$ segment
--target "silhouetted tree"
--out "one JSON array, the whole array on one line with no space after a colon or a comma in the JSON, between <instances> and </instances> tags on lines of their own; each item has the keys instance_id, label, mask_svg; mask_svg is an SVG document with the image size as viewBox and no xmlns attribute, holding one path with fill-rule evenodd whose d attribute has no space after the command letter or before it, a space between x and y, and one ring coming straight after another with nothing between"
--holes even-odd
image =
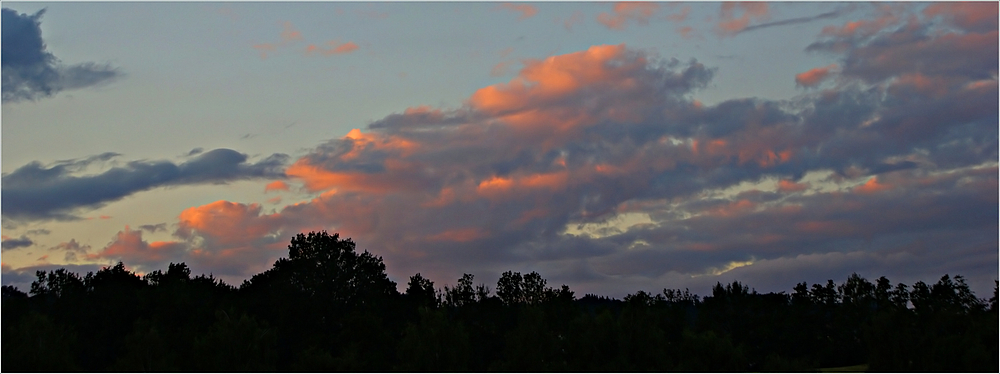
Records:
<instances>
[{"instance_id":1,"label":"silhouetted tree","mask_svg":"<svg viewBox=\"0 0 1000 374\"><path fill-rule=\"evenodd\" d=\"M418 273L410 277L405 294L416 306L421 306L433 308L437 306L437 301L433 282Z\"/></svg>"}]
</instances>

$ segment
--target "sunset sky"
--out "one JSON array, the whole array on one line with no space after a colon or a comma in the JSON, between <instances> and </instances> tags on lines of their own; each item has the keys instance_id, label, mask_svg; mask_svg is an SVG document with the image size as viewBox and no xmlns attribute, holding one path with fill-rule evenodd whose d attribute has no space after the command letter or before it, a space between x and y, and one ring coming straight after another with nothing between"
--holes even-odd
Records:
<instances>
[{"instance_id":1,"label":"sunset sky","mask_svg":"<svg viewBox=\"0 0 1000 374\"><path fill-rule=\"evenodd\" d=\"M35 271L64 267L82 274L121 261L139 274L184 261L195 274L210 273L234 285L271 267L295 233L322 230L339 233L384 259L389 276L404 289L409 276L419 272L444 287L468 272L492 288L502 271L538 272L553 286L568 284L575 292L621 297L634 291L684 287L703 295L717 282L739 280L761 292L789 291L797 283L843 282L853 271L871 280L883 275L896 283L933 282L945 274L965 276L979 297L990 297L998 274L998 3L178 3L50 3L4 1L2 17L2 282L27 290Z\"/></svg>"}]
</instances>

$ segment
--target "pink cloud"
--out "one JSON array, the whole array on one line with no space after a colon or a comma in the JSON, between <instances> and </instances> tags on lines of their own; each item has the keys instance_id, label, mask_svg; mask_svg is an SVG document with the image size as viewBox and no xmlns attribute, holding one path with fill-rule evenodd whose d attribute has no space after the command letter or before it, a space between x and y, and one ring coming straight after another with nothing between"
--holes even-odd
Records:
<instances>
[{"instance_id":1,"label":"pink cloud","mask_svg":"<svg viewBox=\"0 0 1000 374\"><path fill-rule=\"evenodd\" d=\"M721 36L734 36L748 27L752 21L768 20L769 14L768 4L763 2L727 2L722 4L720 10L719 21L716 26L716 32Z\"/></svg>"},{"instance_id":2,"label":"pink cloud","mask_svg":"<svg viewBox=\"0 0 1000 374\"><path fill-rule=\"evenodd\" d=\"M279 33L280 40L276 43L261 43L253 45L252 47L261 52L261 59L266 59L269 52L274 52L278 48L286 46L302 40L303 38L300 32L294 28L294 26L289 22L283 22L283 30Z\"/></svg>"},{"instance_id":3,"label":"pink cloud","mask_svg":"<svg viewBox=\"0 0 1000 374\"><path fill-rule=\"evenodd\" d=\"M780 180L778 184L778 191L783 192L791 193L792 192L800 192L805 190L809 188L810 184L808 183L797 183L790 180Z\"/></svg>"},{"instance_id":4,"label":"pink cloud","mask_svg":"<svg viewBox=\"0 0 1000 374\"><path fill-rule=\"evenodd\" d=\"M445 231L428 237L427 240L432 241L441 241L466 242L476 240L484 237L489 234L477 228L468 228L466 229L458 229Z\"/></svg>"},{"instance_id":5,"label":"pink cloud","mask_svg":"<svg viewBox=\"0 0 1000 374\"><path fill-rule=\"evenodd\" d=\"M521 14L518 18L518 20L523 20L532 17L538 13L537 8L531 5L527 4L504 3L500 5L500 8L520 13Z\"/></svg>"},{"instance_id":6,"label":"pink cloud","mask_svg":"<svg viewBox=\"0 0 1000 374\"><path fill-rule=\"evenodd\" d=\"M667 20L674 22L682 22L688 19L691 10L690 6L686 6L681 7L680 11L677 13L671 14L667 16ZM673 5L676 3L672 3L669 5Z\"/></svg>"},{"instance_id":7,"label":"pink cloud","mask_svg":"<svg viewBox=\"0 0 1000 374\"><path fill-rule=\"evenodd\" d=\"M183 255L186 248L185 243L177 242L158 241L149 243L142 239L142 230L132 230L126 225L124 230L118 232L110 243L97 253L85 255L88 260L107 259L122 261L134 265L145 267L156 268Z\"/></svg>"},{"instance_id":8,"label":"pink cloud","mask_svg":"<svg viewBox=\"0 0 1000 374\"><path fill-rule=\"evenodd\" d=\"M933 3L927 6L923 12L926 16L931 17L941 16L948 23L966 30L975 31L986 31L998 29L998 9L1000 5L996 2L955 2Z\"/></svg>"},{"instance_id":9,"label":"pink cloud","mask_svg":"<svg viewBox=\"0 0 1000 374\"><path fill-rule=\"evenodd\" d=\"M619 30L623 30L628 20L632 20L641 25L647 25L654 13L659 10L659 5L655 3L645 2L616 2L613 8L613 13L602 12L597 17L598 22L610 29Z\"/></svg>"},{"instance_id":10,"label":"pink cloud","mask_svg":"<svg viewBox=\"0 0 1000 374\"><path fill-rule=\"evenodd\" d=\"M689 39L693 37L694 37L694 30L692 27L688 26L685 26L677 28L677 32L680 34L683 39Z\"/></svg>"},{"instance_id":11,"label":"pink cloud","mask_svg":"<svg viewBox=\"0 0 1000 374\"><path fill-rule=\"evenodd\" d=\"M805 87L813 87L819 84L829 76L833 70L837 69L837 64L832 64L827 66L811 69L805 72L796 75L795 80L798 85Z\"/></svg>"},{"instance_id":12,"label":"pink cloud","mask_svg":"<svg viewBox=\"0 0 1000 374\"><path fill-rule=\"evenodd\" d=\"M897 5L881 5L878 9L879 16L874 19L869 19L847 22L842 27L832 26L827 26L822 29L821 35L826 36L849 37L858 37L863 38L870 37L889 27L897 25L904 20L901 14L907 10Z\"/></svg>"},{"instance_id":13,"label":"pink cloud","mask_svg":"<svg viewBox=\"0 0 1000 374\"><path fill-rule=\"evenodd\" d=\"M572 13L570 17L563 22L563 26L567 31L571 31L574 25L582 23L585 20L583 19L584 15L581 11L577 10Z\"/></svg>"},{"instance_id":14,"label":"pink cloud","mask_svg":"<svg viewBox=\"0 0 1000 374\"><path fill-rule=\"evenodd\" d=\"M318 53L325 55L345 54L353 52L360 48L358 45L352 42L341 43L338 41L329 41L326 48L320 47L310 43L306 48L306 54L309 55L314 53Z\"/></svg>"}]
</instances>

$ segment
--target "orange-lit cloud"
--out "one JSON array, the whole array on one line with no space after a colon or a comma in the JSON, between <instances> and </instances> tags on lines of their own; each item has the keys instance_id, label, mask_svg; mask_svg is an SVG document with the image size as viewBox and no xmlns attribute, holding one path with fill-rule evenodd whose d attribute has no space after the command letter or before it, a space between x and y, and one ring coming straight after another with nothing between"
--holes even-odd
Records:
<instances>
[{"instance_id":1,"label":"orange-lit cloud","mask_svg":"<svg viewBox=\"0 0 1000 374\"><path fill-rule=\"evenodd\" d=\"M829 76L833 70L837 69L837 64L832 64L827 66L811 69L805 72L796 75L795 80L798 85L805 87L813 87L819 84Z\"/></svg>"},{"instance_id":2,"label":"orange-lit cloud","mask_svg":"<svg viewBox=\"0 0 1000 374\"><path fill-rule=\"evenodd\" d=\"M190 237L195 234L212 239L214 242L225 245L230 245L247 242L275 231L276 220L280 218L276 215L261 215L261 206L257 204L247 204L234 203L220 200L206 205L185 209L179 216L177 235L184 237Z\"/></svg>"},{"instance_id":3,"label":"orange-lit cloud","mask_svg":"<svg viewBox=\"0 0 1000 374\"><path fill-rule=\"evenodd\" d=\"M613 8L613 13L602 12L597 17L598 22L610 29L620 30L624 29L628 20L632 20L639 24L644 25L648 24L649 20L659 9L659 5L655 3L645 2L616 2Z\"/></svg>"},{"instance_id":4,"label":"orange-lit cloud","mask_svg":"<svg viewBox=\"0 0 1000 374\"><path fill-rule=\"evenodd\" d=\"M627 82L616 81L615 74L631 66L608 66L607 62L616 60L635 67L645 61L630 62L624 59L625 45L616 46L594 46L585 51L554 57L539 61L528 61L520 76L507 84L495 85L478 90L471 96L470 103L479 110L495 113L521 109L539 100L543 102L567 96L577 91L581 86L604 83L611 84L631 84Z\"/></svg>"},{"instance_id":5,"label":"orange-lit cloud","mask_svg":"<svg viewBox=\"0 0 1000 374\"><path fill-rule=\"evenodd\" d=\"M546 189L552 191L557 191L567 186L568 174L565 170L559 172L518 176L511 178L494 176L480 182L477 187L477 192L481 195L493 198L497 198L512 193L519 193L529 189Z\"/></svg>"},{"instance_id":6,"label":"orange-lit cloud","mask_svg":"<svg viewBox=\"0 0 1000 374\"><path fill-rule=\"evenodd\" d=\"M865 183L854 188L853 191L857 193L864 194L872 194L881 192L886 191L892 189L892 186L887 184L879 183L877 177L873 177Z\"/></svg>"},{"instance_id":7,"label":"orange-lit cloud","mask_svg":"<svg viewBox=\"0 0 1000 374\"><path fill-rule=\"evenodd\" d=\"M522 20L533 17L538 12L537 8L533 6L528 4L514 3L504 3L500 5L501 8L517 12L521 14L518 18L518 20Z\"/></svg>"},{"instance_id":8,"label":"orange-lit cloud","mask_svg":"<svg viewBox=\"0 0 1000 374\"><path fill-rule=\"evenodd\" d=\"M289 186L283 181L274 181L269 183L265 187L264 192L277 191L289 191Z\"/></svg>"}]
</instances>

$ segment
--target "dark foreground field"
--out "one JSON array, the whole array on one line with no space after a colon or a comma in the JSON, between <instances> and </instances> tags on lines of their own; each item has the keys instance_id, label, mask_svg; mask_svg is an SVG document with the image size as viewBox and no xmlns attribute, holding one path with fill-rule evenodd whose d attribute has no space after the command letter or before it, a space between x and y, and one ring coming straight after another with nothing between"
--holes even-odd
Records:
<instances>
[{"instance_id":1,"label":"dark foreground field","mask_svg":"<svg viewBox=\"0 0 1000 374\"><path fill-rule=\"evenodd\" d=\"M667 289L656 295L641 291L618 300L592 295L578 297L566 286L551 289L539 274L504 273L494 289L478 283L468 273L453 287L438 288L419 274L412 276L403 295L387 277L381 258L367 252L357 253L353 242L323 232L296 236L289 247L289 258L277 261L272 268L235 288L204 274L193 278L185 264L171 264L168 269L138 276L121 264L82 276L64 270L39 273L28 294L5 285L2 302L2 371L7 372L121 371L200 372L308 371L526 371L623 372L648 371L875 371L998 372L998 318L996 289L989 301L975 297L961 277L944 276L933 283L893 284L883 276L872 282L853 274L841 284L795 284L791 293L758 293L738 282L716 286L710 296L700 297L686 291Z\"/></svg>"}]
</instances>

